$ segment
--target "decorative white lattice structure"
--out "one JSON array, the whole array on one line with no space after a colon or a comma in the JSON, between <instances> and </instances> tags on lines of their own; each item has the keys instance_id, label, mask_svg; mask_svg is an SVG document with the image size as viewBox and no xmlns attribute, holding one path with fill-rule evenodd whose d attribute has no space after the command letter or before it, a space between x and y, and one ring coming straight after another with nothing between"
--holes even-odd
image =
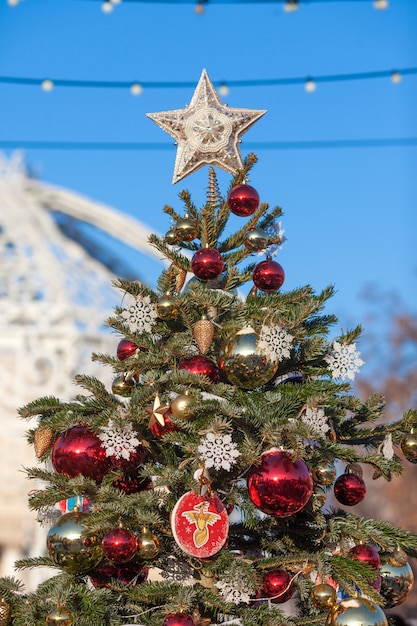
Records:
<instances>
[{"instance_id":1,"label":"decorative white lattice structure","mask_svg":"<svg viewBox=\"0 0 417 626\"><path fill-rule=\"evenodd\" d=\"M111 285L114 275L75 241L63 235L52 212L57 212L97 227L147 255L157 255L147 241L149 229L133 218L68 191L41 183L28 176L20 155L15 155L9 160L0 154L0 359L2 375L0 442L2 453L0 491L0 574L10 574L11 563L16 556L21 556L37 541L36 526L27 507L27 494L36 485L30 485L21 468L34 465L36 461L32 447L27 444L23 433L36 422L29 424L16 418L16 408L43 395L54 395L66 401L81 391L72 384L75 373L95 374L104 382L110 382L112 373L102 366L91 361L91 352L114 352L118 338L102 325L115 304L120 302L120 295Z\"/></svg>"}]
</instances>

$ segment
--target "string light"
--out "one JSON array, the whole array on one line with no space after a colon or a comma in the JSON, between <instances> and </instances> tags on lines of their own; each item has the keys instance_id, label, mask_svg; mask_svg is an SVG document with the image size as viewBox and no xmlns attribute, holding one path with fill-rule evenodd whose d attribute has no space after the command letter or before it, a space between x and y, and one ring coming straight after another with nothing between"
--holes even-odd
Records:
<instances>
[{"instance_id":1,"label":"string light","mask_svg":"<svg viewBox=\"0 0 417 626\"><path fill-rule=\"evenodd\" d=\"M391 75L391 79L392 83L397 84L401 83L402 79L402 78L401 74L397 71L393 71Z\"/></svg>"},{"instance_id":2,"label":"string light","mask_svg":"<svg viewBox=\"0 0 417 626\"><path fill-rule=\"evenodd\" d=\"M55 78L53 82L55 87L103 88L132 90L132 84L139 84L143 90L159 88L168 89L195 88L195 81L101 81L70 79L61 79ZM393 73L400 74L402 78L407 75L417 75L417 66L395 70L385 70L346 74L321 75L314 77L314 83L339 82L388 78L394 82ZM289 77L285 78L255 79L213 81L213 84L219 88L226 84L229 90L234 87L269 87L301 84L305 85L308 81L313 79L309 77ZM44 79L0 75L0 83L20 85L37 86L42 85Z\"/></svg>"},{"instance_id":3,"label":"string light","mask_svg":"<svg viewBox=\"0 0 417 626\"><path fill-rule=\"evenodd\" d=\"M133 83L130 90L132 95L133 95L137 96L142 94L143 90L142 86L138 83Z\"/></svg>"},{"instance_id":4,"label":"string light","mask_svg":"<svg viewBox=\"0 0 417 626\"><path fill-rule=\"evenodd\" d=\"M388 0L374 0L373 5L374 8L378 10L384 10L388 8L389 7L389 3Z\"/></svg>"},{"instance_id":5,"label":"string light","mask_svg":"<svg viewBox=\"0 0 417 626\"><path fill-rule=\"evenodd\" d=\"M204 13L204 0L197 0L195 7L195 10L196 14L201 15Z\"/></svg>"},{"instance_id":6,"label":"string light","mask_svg":"<svg viewBox=\"0 0 417 626\"><path fill-rule=\"evenodd\" d=\"M7 4L12 7L17 6L19 4L19 0L7 0Z\"/></svg>"},{"instance_id":7,"label":"string light","mask_svg":"<svg viewBox=\"0 0 417 626\"><path fill-rule=\"evenodd\" d=\"M101 8L102 12L106 14L108 14L112 12L114 7L111 1L112 0L106 0L102 3Z\"/></svg>"},{"instance_id":8,"label":"string light","mask_svg":"<svg viewBox=\"0 0 417 626\"><path fill-rule=\"evenodd\" d=\"M316 89L317 87L315 82L312 78L308 78L305 82L305 91L309 93L312 93L317 90Z\"/></svg>"},{"instance_id":9,"label":"string light","mask_svg":"<svg viewBox=\"0 0 417 626\"><path fill-rule=\"evenodd\" d=\"M228 85L224 82L220 84L219 89L219 93L221 96L225 96L229 95L229 90L230 92Z\"/></svg>"},{"instance_id":10,"label":"string light","mask_svg":"<svg viewBox=\"0 0 417 626\"><path fill-rule=\"evenodd\" d=\"M287 12L288 13L297 11L299 8L299 4L298 0L286 0L286 1L283 8L285 12Z\"/></svg>"},{"instance_id":11,"label":"string light","mask_svg":"<svg viewBox=\"0 0 417 626\"><path fill-rule=\"evenodd\" d=\"M52 80L48 79L44 79L41 84L41 87L43 91L48 92L52 91L54 87L54 84Z\"/></svg>"}]
</instances>

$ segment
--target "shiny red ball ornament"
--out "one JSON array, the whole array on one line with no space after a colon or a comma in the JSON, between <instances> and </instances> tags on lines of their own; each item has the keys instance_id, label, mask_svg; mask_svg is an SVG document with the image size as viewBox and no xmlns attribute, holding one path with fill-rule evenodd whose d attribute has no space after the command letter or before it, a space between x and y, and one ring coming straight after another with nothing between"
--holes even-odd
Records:
<instances>
[{"instance_id":1,"label":"shiny red ball ornament","mask_svg":"<svg viewBox=\"0 0 417 626\"><path fill-rule=\"evenodd\" d=\"M120 527L120 528L113 529L104 535L102 542L102 549L105 556L111 561L115 563L125 563L133 559L136 553L137 545L137 541L135 535L128 529Z\"/></svg>"},{"instance_id":2,"label":"shiny red ball ornament","mask_svg":"<svg viewBox=\"0 0 417 626\"><path fill-rule=\"evenodd\" d=\"M93 569L89 574L90 580L94 587L98 588L105 587L111 587L113 578L120 583L133 586L145 582L147 578L149 569L143 566L143 563L138 559L133 559L125 564L116 564L110 561L105 561Z\"/></svg>"},{"instance_id":3,"label":"shiny red ball ornament","mask_svg":"<svg viewBox=\"0 0 417 626\"><path fill-rule=\"evenodd\" d=\"M80 475L90 478L100 483L105 475L111 470L112 464L110 458L106 456L106 451L102 446L100 439L94 433L84 426L76 426L69 429L64 433L58 437L53 446L51 457L53 467L56 472L72 477Z\"/></svg>"},{"instance_id":4,"label":"shiny red ball ornament","mask_svg":"<svg viewBox=\"0 0 417 626\"><path fill-rule=\"evenodd\" d=\"M118 343L116 351L117 357L121 362L125 360L131 356L134 355L137 350L140 350L139 346L127 339L123 339Z\"/></svg>"},{"instance_id":5,"label":"shiny red ball ornament","mask_svg":"<svg viewBox=\"0 0 417 626\"><path fill-rule=\"evenodd\" d=\"M181 612L176 613L172 613L167 616L163 621L162 626L196 626L193 620L188 614Z\"/></svg>"},{"instance_id":6,"label":"shiny red ball ornament","mask_svg":"<svg viewBox=\"0 0 417 626\"><path fill-rule=\"evenodd\" d=\"M254 465L249 472L248 485L249 496L256 507L265 513L279 517L288 517L300 511L307 503L313 492L313 482L311 474L307 466L302 459L294 458L288 451L272 450L262 455L258 464Z\"/></svg>"},{"instance_id":7,"label":"shiny red ball ornament","mask_svg":"<svg viewBox=\"0 0 417 626\"><path fill-rule=\"evenodd\" d=\"M349 550L349 555L353 558L359 561L366 563L376 570L379 570L381 563L379 554L377 550L372 546L368 544L358 544Z\"/></svg>"},{"instance_id":8,"label":"shiny red ball ornament","mask_svg":"<svg viewBox=\"0 0 417 626\"><path fill-rule=\"evenodd\" d=\"M140 443L134 451L130 452L130 454L128 459L121 457L117 458L113 455L109 457L111 464L113 470L118 471L129 472L133 471L138 468L143 464L145 454L144 453L144 447Z\"/></svg>"},{"instance_id":9,"label":"shiny red ball ornament","mask_svg":"<svg viewBox=\"0 0 417 626\"><path fill-rule=\"evenodd\" d=\"M272 603L279 604L286 602L293 596L295 590L291 576L285 569L277 569L267 572L263 577L263 590L265 595L269 597Z\"/></svg>"},{"instance_id":10,"label":"shiny red ball ornament","mask_svg":"<svg viewBox=\"0 0 417 626\"><path fill-rule=\"evenodd\" d=\"M122 491L127 494L137 493L143 491L150 489L152 486L152 480L149 478L144 478L140 476L138 469L131 472L127 472L120 477L114 480L112 484L114 487Z\"/></svg>"},{"instance_id":11,"label":"shiny red ball ornament","mask_svg":"<svg viewBox=\"0 0 417 626\"><path fill-rule=\"evenodd\" d=\"M236 215L242 217L246 217L251 215L258 209L260 200L259 195L255 188L249 185L243 184L234 187L228 194L227 203L231 212Z\"/></svg>"},{"instance_id":12,"label":"shiny red ball ornament","mask_svg":"<svg viewBox=\"0 0 417 626\"><path fill-rule=\"evenodd\" d=\"M252 276L255 286L262 291L268 293L274 293L281 287L284 282L285 276L282 266L277 262L269 258L255 265Z\"/></svg>"},{"instance_id":13,"label":"shiny red ball ornament","mask_svg":"<svg viewBox=\"0 0 417 626\"><path fill-rule=\"evenodd\" d=\"M215 279L221 274L224 268L224 261L220 253L215 248L202 248L193 255L191 262L191 268L195 276L201 280L206 281Z\"/></svg>"},{"instance_id":14,"label":"shiny red ball ornament","mask_svg":"<svg viewBox=\"0 0 417 626\"><path fill-rule=\"evenodd\" d=\"M363 500L366 494L366 486L364 480L358 475L351 473L345 473L337 478L334 484L334 494L337 500L342 504L346 506L354 506Z\"/></svg>"},{"instance_id":15,"label":"shiny red ball ornament","mask_svg":"<svg viewBox=\"0 0 417 626\"><path fill-rule=\"evenodd\" d=\"M185 370L195 375L203 375L210 379L214 383L218 382L220 375L219 369L213 361L204 355L195 355L197 356L188 357L181 360L178 365L178 369Z\"/></svg>"}]
</instances>

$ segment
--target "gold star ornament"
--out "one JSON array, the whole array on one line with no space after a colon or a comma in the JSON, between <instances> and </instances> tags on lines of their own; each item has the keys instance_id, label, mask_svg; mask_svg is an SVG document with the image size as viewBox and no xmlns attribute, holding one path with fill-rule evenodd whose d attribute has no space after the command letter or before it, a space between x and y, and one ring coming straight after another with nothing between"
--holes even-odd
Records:
<instances>
[{"instance_id":1,"label":"gold star ornament","mask_svg":"<svg viewBox=\"0 0 417 626\"><path fill-rule=\"evenodd\" d=\"M205 165L213 165L233 174L243 165L238 145L241 137L266 111L240 108L230 108L222 103L205 69L203 70L190 104L181 109L146 114L151 119L176 140L177 146L177 152L174 170L173 184Z\"/></svg>"},{"instance_id":2,"label":"gold star ornament","mask_svg":"<svg viewBox=\"0 0 417 626\"><path fill-rule=\"evenodd\" d=\"M151 428L157 423L164 427L165 423L164 415L171 405L161 405L160 399L158 393L154 400L153 406L146 407L145 410L150 416L150 419L147 427Z\"/></svg>"}]
</instances>

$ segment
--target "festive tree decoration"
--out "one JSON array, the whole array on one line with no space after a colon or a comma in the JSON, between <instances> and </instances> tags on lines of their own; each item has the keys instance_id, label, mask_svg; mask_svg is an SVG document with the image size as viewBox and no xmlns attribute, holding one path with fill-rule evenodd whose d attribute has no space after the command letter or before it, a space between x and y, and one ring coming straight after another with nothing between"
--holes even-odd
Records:
<instances>
[{"instance_id":1,"label":"festive tree decoration","mask_svg":"<svg viewBox=\"0 0 417 626\"><path fill-rule=\"evenodd\" d=\"M361 468L369 467L380 480L397 480L405 462L416 463L417 409L410 409L395 421L385 419L383 398L375 395L364 401L355 396L351 383L363 362L355 347L362 329L347 330L335 341L328 338L337 318L327 312L332 286L317 293L308 285L284 292L284 270L272 257L284 241L280 208L264 202L248 183L257 158L251 153L242 161L237 147L241 136L265 112L224 107L204 71L189 107L149 116L178 141L175 182L207 163L225 169L232 175L227 194L222 194L212 166L205 201L198 209L187 190L179 193L182 209L165 205L169 231L165 236L151 235L148 240L165 261L156 288L122 278L115 282L122 301L106 322L119 338L116 354L92 356L115 373L109 389L98 378L77 373L75 381L82 391L65 402L47 394L19 409L19 417L34 421L26 436L38 456L38 467L26 469L30 481L29 506L48 529L46 555L22 559L16 568L54 567L54 574L28 594L14 578L0 578L0 618L10 626L53 624L89 626L359 626L389 626L383 610L405 603L414 581L408 557L417 556L417 535L380 520L365 519L338 505L353 507L367 494Z\"/></svg>"},{"instance_id":2,"label":"festive tree decoration","mask_svg":"<svg viewBox=\"0 0 417 626\"><path fill-rule=\"evenodd\" d=\"M337 341L333 341L331 352L324 358L327 362L333 378L339 378L343 380L347 379L354 380L355 374L359 372L360 367L365 363L360 357L360 354L357 350L355 344L343 344Z\"/></svg>"},{"instance_id":3,"label":"festive tree decoration","mask_svg":"<svg viewBox=\"0 0 417 626\"><path fill-rule=\"evenodd\" d=\"M250 471L248 479L248 492L252 501L259 509L265 513L279 517L288 517L299 511L305 506L312 494L313 488L313 483L310 471L302 459L293 458L291 453L287 451L273 450L264 453L259 462Z\"/></svg>"},{"instance_id":4,"label":"festive tree decoration","mask_svg":"<svg viewBox=\"0 0 417 626\"><path fill-rule=\"evenodd\" d=\"M222 469L229 471L236 462L237 458L240 454L230 434L217 434L210 432L201 440L201 442L197 449L201 457L204 461L207 469L213 468L218 471Z\"/></svg>"},{"instance_id":5,"label":"festive tree decoration","mask_svg":"<svg viewBox=\"0 0 417 626\"><path fill-rule=\"evenodd\" d=\"M342 504L346 506L354 506L363 500L366 494L366 486L362 477L349 472L343 474L336 479L334 486L334 494L337 500Z\"/></svg>"},{"instance_id":6,"label":"festive tree decoration","mask_svg":"<svg viewBox=\"0 0 417 626\"><path fill-rule=\"evenodd\" d=\"M268 257L267 259L257 264L253 271L252 279L257 288L266 293L276 293L284 283L285 275L282 266L277 262Z\"/></svg>"},{"instance_id":7,"label":"festive tree decoration","mask_svg":"<svg viewBox=\"0 0 417 626\"><path fill-rule=\"evenodd\" d=\"M223 105L208 76L207 71L203 70L191 102L185 109L148 114L148 117L174 138L178 146L174 172L173 183L177 182L201 167L205 164L212 164L232 173L243 165L238 146L241 136L267 111L232 108Z\"/></svg>"},{"instance_id":8,"label":"festive tree decoration","mask_svg":"<svg viewBox=\"0 0 417 626\"><path fill-rule=\"evenodd\" d=\"M141 333L145 332L150 333L155 322L157 316L154 304L151 301L149 296L137 296L135 297L130 294L125 294L124 307L121 314L122 318L125 320L131 331Z\"/></svg>"},{"instance_id":9,"label":"festive tree decoration","mask_svg":"<svg viewBox=\"0 0 417 626\"><path fill-rule=\"evenodd\" d=\"M253 214L258 208L260 199L257 190L249 185L245 184L243 185L239 185L233 188L228 194L227 203L231 212L240 217L247 217Z\"/></svg>"},{"instance_id":10,"label":"festive tree decoration","mask_svg":"<svg viewBox=\"0 0 417 626\"><path fill-rule=\"evenodd\" d=\"M171 520L172 531L176 542L185 553L200 559L208 558L219 552L228 538L228 516L225 508L218 496L212 494L208 498L194 492L188 492L181 497L173 508Z\"/></svg>"},{"instance_id":11,"label":"festive tree decoration","mask_svg":"<svg viewBox=\"0 0 417 626\"><path fill-rule=\"evenodd\" d=\"M267 383L272 379L276 372L278 367L277 361L264 351L260 345L259 340L257 335L251 327L247 327L240 331L229 341L224 346L219 355L219 361L220 367L230 383L234 384L239 388L251 390L261 386Z\"/></svg>"},{"instance_id":12,"label":"festive tree decoration","mask_svg":"<svg viewBox=\"0 0 417 626\"><path fill-rule=\"evenodd\" d=\"M111 461L108 457L106 451L102 446L101 439L85 426L76 426L69 429L57 438L54 444L51 456L52 464L56 472L72 477L80 475L90 478L100 483L106 473L108 473L111 467Z\"/></svg>"}]
</instances>

